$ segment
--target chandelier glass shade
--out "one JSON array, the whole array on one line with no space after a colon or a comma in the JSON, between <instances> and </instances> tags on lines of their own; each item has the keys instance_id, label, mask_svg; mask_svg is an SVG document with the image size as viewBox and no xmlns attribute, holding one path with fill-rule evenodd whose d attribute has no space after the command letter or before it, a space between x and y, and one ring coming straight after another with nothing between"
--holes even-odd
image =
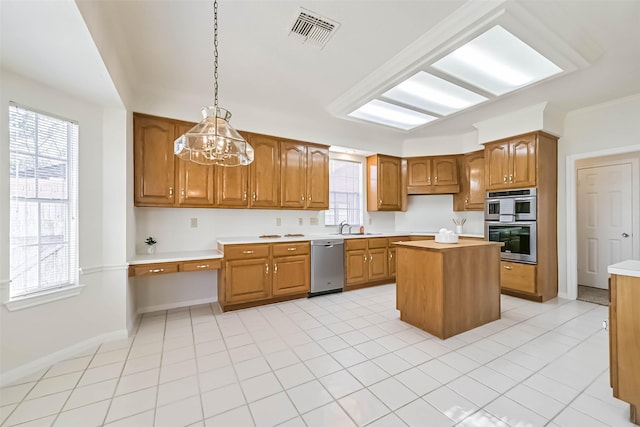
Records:
<instances>
[{"instance_id":1,"label":"chandelier glass shade","mask_svg":"<svg viewBox=\"0 0 640 427\"><path fill-rule=\"evenodd\" d=\"M232 166L249 165L254 159L254 151L250 144L228 123L231 117L230 112L218 106L218 22L217 15L218 7L217 0L214 1L214 105L202 108L202 121L174 141L174 154L181 159L205 165Z\"/></svg>"},{"instance_id":2,"label":"chandelier glass shade","mask_svg":"<svg viewBox=\"0 0 640 427\"><path fill-rule=\"evenodd\" d=\"M205 165L232 166L248 165L254 160L254 151L250 144L229 124L231 113L224 109L214 106L209 106L202 109L203 120L177 139L174 143L174 154L181 159Z\"/></svg>"}]
</instances>

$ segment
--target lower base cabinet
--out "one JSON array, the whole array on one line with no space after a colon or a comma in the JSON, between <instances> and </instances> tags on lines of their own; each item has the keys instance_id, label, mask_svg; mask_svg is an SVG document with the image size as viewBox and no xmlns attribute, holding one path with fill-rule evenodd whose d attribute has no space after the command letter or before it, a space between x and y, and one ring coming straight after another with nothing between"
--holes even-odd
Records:
<instances>
[{"instance_id":1,"label":"lower base cabinet","mask_svg":"<svg viewBox=\"0 0 640 427\"><path fill-rule=\"evenodd\" d=\"M609 327L610 355L610 380L613 391L613 396L630 404L630 421L640 426L640 312L638 308L640 304L640 277L612 274L610 284Z\"/></svg>"},{"instance_id":2,"label":"lower base cabinet","mask_svg":"<svg viewBox=\"0 0 640 427\"><path fill-rule=\"evenodd\" d=\"M501 261L500 275L501 287L505 289L533 294L536 294L536 266L528 264Z\"/></svg>"},{"instance_id":3,"label":"lower base cabinet","mask_svg":"<svg viewBox=\"0 0 640 427\"><path fill-rule=\"evenodd\" d=\"M409 240L408 235L388 238L384 237L366 238L354 238L345 240L345 287L351 286L358 287L369 284L373 285L385 283L390 283L395 279L396 271L396 249L392 242Z\"/></svg>"},{"instance_id":4,"label":"lower base cabinet","mask_svg":"<svg viewBox=\"0 0 640 427\"><path fill-rule=\"evenodd\" d=\"M305 297L310 290L310 245L308 241L285 243L226 245L218 249L224 252L224 263L218 274L218 295L219 303L223 311L248 307L296 297Z\"/></svg>"}]
</instances>

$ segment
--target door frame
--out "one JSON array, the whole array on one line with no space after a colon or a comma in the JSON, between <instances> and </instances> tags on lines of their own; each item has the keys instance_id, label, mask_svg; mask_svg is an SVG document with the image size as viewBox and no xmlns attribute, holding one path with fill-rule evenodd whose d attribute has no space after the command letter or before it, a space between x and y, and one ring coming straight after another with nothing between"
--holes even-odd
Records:
<instances>
[{"instance_id":1,"label":"door frame","mask_svg":"<svg viewBox=\"0 0 640 427\"><path fill-rule=\"evenodd\" d=\"M628 146L566 156L566 193L567 197L566 218L566 264L567 288L566 295L558 295L573 300L577 298L578 283L577 260L577 174L576 161L586 159L596 159L602 157L620 154L640 152L640 145ZM640 170L638 158L631 159L632 167L632 205L634 212L640 213ZM635 215L632 226L634 230L632 238L632 258L637 259L640 254L640 215ZM619 161L604 161L599 166L622 163Z\"/></svg>"}]
</instances>

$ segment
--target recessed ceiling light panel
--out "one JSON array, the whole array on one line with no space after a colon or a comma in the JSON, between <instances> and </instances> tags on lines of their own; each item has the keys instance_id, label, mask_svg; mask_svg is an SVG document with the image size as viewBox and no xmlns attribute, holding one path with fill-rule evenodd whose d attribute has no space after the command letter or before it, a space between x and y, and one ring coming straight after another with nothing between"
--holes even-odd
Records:
<instances>
[{"instance_id":1,"label":"recessed ceiling light panel","mask_svg":"<svg viewBox=\"0 0 640 427\"><path fill-rule=\"evenodd\" d=\"M397 128L405 130L410 130L414 128L425 124L436 119L436 117L375 99L348 114L351 117L356 118Z\"/></svg>"},{"instance_id":2,"label":"recessed ceiling light panel","mask_svg":"<svg viewBox=\"0 0 640 427\"><path fill-rule=\"evenodd\" d=\"M469 42L450 53L432 65L434 68L496 95L501 95L564 71L562 69L499 25L497 25Z\"/></svg>"},{"instance_id":3,"label":"recessed ceiling light panel","mask_svg":"<svg viewBox=\"0 0 640 427\"><path fill-rule=\"evenodd\" d=\"M423 71L421 71L384 93L383 96L390 99L410 106L429 111L445 116L452 113L471 107L487 100L487 98L463 88L450 82Z\"/></svg>"}]
</instances>

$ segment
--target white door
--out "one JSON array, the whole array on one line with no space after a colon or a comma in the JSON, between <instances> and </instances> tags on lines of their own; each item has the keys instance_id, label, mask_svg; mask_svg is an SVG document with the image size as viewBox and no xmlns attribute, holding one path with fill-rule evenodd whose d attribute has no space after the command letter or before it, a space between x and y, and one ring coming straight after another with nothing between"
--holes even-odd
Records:
<instances>
[{"instance_id":1,"label":"white door","mask_svg":"<svg viewBox=\"0 0 640 427\"><path fill-rule=\"evenodd\" d=\"M606 289L608 284L607 266L632 257L632 163L583 168L578 169L578 210L577 214L578 254L578 284L588 286Z\"/></svg>"}]
</instances>

